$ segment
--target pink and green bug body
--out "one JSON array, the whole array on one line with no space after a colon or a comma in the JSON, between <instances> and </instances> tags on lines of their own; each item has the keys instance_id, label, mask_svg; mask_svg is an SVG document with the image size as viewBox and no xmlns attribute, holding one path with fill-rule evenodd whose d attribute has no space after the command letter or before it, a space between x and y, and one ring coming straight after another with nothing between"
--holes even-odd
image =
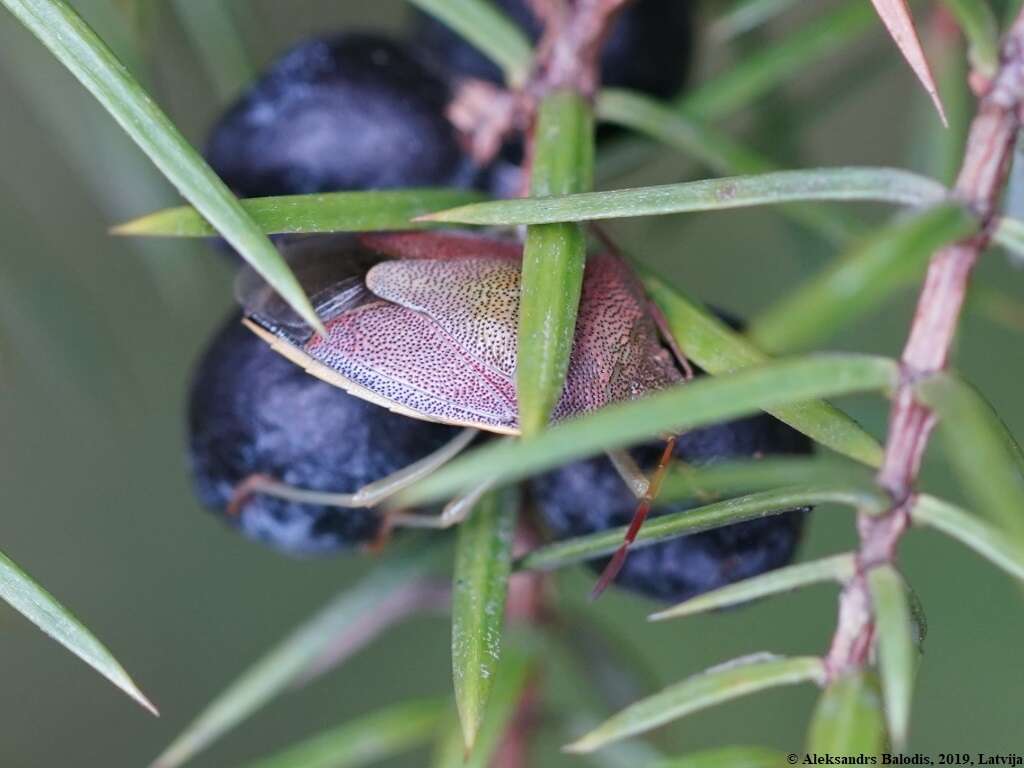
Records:
<instances>
[{"instance_id":1,"label":"pink and green bug body","mask_svg":"<svg viewBox=\"0 0 1024 768\"><path fill-rule=\"evenodd\" d=\"M294 333L294 326L278 322L282 305L263 292L247 303L248 325L280 351L313 374L377 404L412 417L507 434L519 433L515 382L521 251L519 244L477 236L417 233L367 236L360 240L360 255L374 254L381 259L366 270L360 283L358 274L321 285L307 285L327 330L326 336ZM684 378L652 319L641 287L619 257L604 252L588 258L572 354L563 393L551 417L555 422L678 383ZM338 274L351 269L341 257L335 263ZM318 280L330 277L329 264Z\"/></svg>"},{"instance_id":2,"label":"pink and green bug body","mask_svg":"<svg viewBox=\"0 0 1024 768\"><path fill-rule=\"evenodd\" d=\"M470 235L414 233L341 238L334 252L321 246L293 256L293 266L326 328L326 336L314 335L274 293L258 285L244 300L247 325L276 349L314 375L364 399L410 417L511 435L519 433L516 380L521 247L514 242ZM662 339L642 289L623 261L613 253L600 253L587 258L573 346L563 392L551 417L557 422L682 382L686 363ZM595 597L613 580L650 508L673 450L674 438L669 439L655 475L648 483L625 453L610 454L616 466L641 500L624 542L597 583ZM488 487L486 482L462 501L453 502L439 518L440 525L452 524L466 514L477 496Z\"/></svg>"}]
</instances>

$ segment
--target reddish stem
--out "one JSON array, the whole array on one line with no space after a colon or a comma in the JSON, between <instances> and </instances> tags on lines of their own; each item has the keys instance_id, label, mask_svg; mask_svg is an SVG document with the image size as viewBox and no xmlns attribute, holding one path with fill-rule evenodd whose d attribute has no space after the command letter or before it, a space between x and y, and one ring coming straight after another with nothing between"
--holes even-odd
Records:
<instances>
[{"instance_id":1,"label":"reddish stem","mask_svg":"<svg viewBox=\"0 0 1024 768\"><path fill-rule=\"evenodd\" d=\"M862 573L876 564L892 561L907 523L907 513L921 461L935 422L935 415L914 397L913 383L942 370L947 364L973 266L990 239L1016 136L1021 125L1021 109L1024 102L1024 10L1005 37L999 70L981 93L977 112L970 128L963 162L953 193L975 212L982 223L977 235L938 251L930 263L901 361L903 376L893 399L885 455L877 480L895 499L893 508L881 518L861 514L858 523L861 539L860 572L844 590L840 600L839 624L826 662L832 676L866 662L873 632L866 581Z\"/></svg>"},{"instance_id":2,"label":"reddish stem","mask_svg":"<svg viewBox=\"0 0 1024 768\"><path fill-rule=\"evenodd\" d=\"M600 84L599 57L613 21L630 0L576 0L560 9L551 7L555 4L546 3L542 6L545 31L537 47L535 70L529 90L537 96L554 89L566 88L575 90L589 98L595 94Z\"/></svg>"}]
</instances>

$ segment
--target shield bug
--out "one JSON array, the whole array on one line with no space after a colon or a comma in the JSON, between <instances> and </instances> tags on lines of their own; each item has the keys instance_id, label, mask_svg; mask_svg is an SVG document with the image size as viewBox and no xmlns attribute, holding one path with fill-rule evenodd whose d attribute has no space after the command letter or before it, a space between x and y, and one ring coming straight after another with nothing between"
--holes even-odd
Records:
<instances>
[{"instance_id":1,"label":"shield bug","mask_svg":"<svg viewBox=\"0 0 1024 768\"><path fill-rule=\"evenodd\" d=\"M349 245L344 261L360 260L368 266L361 280L334 280L329 259L323 265L326 271L304 282L328 333L317 336L274 293L256 281L256 291L242 291L247 325L279 352L324 381L405 416L514 436L519 431L515 381L521 247L517 242L466 234L415 233L364 236ZM555 422L682 382L686 376L684 360L677 358L658 330L642 288L620 257L605 251L591 256L586 265L574 343L564 389L551 417ZM660 476L667 465L674 442L670 438L652 483L636 475L635 463L623 452L612 455L615 468L626 476L641 499L631 531L597 587L602 590L621 565L627 549L649 509Z\"/></svg>"},{"instance_id":2,"label":"shield bug","mask_svg":"<svg viewBox=\"0 0 1024 768\"><path fill-rule=\"evenodd\" d=\"M248 325L280 352L319 378L386 408L411 417L513 435L519 431L515 384L521 246L515 242L473 235L414 233L361 236L359 246L380 260L366 271L363 282L342 297L335 285L311 296L328 332L324 338L314 334L266 288L243 301ZM641 287L623 262L611 253L590 256L585 272L574 345L564 391L552 415L555 422L681 382L684 376L652 319Z\"/></svg>"}]
</instances>

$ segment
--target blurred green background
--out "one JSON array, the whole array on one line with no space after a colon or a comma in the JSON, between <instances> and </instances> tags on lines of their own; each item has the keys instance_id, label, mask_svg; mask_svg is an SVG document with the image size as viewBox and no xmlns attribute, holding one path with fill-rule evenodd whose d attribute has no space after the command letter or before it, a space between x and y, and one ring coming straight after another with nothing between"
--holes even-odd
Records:
<instances>
[{"instance_id":1,"label":"blurred green background","mask_svg":"<svg viewBox=\"0 0 1024 768\"><path fill-rule=\"evenodd\" d=\"M69 607L109 646L163 712L155 720L7 608L0 605L0 766L142 766L155 756L205 704L256 657L367 568L363 558L292 561L242 539L199 509L191 494L184 453L184 399L192 362L232 304L228 265L202 242L113 240L105 231L113 223L177 201L174 192L83 90L5 13L0 13L0 498L0 547ZM934 534L914 533L904 544L903 566L928 611L930 630L916 698L911 749L926 752L1020 750L1023 617L1020 588L964 549ZM188 33L188 22L214 0L84 0L74 4L120 53L190 139L198 143L247 72L305 36L353 27L396 27L409 13L399 0L368 3L339 0L241 0L225 3L240 27L236 46ZM943 174L939 121L877 24L869 35L734 121L736 130L790 165L886 163ZM760 310L835 253L768 210L624 222L615 232L633 254L663 269L690 292L744 316ZM449 631L444 618L417 619L390 632L340 670L273 703L198 759L197 767L239 764L386 703L450 690ZM559 576L560 595L633 647L657 681L666 682L753 650L811 654L825 649L835 618L835 590L823 587L739 610L651 627L643 620L651 604L613 591L595 605L585 604L590 576L576 570ZM698 716L658 734L658 747L674 753L727 743L764 744L798 752L815 692L806 688L769 693ZM990 398L1016 435L1024 435L1024 406L1018 396L1024 365L1018 336L970 313L963 323L955 364ZM897 355L907 327L914 297L908 293L832 346ZM820 508L801 555L809 558L850 546L853 532L848 511ZM790 30L798 17L788 16L763 39L728 45L704 39L694 80L708 77L738 55ZM549 670L549 706L603 714L598 701L588 702L566 668ZM536 766L598 764L557 752L569 733L554 716L539 732ZM615 185L681 180L697 171L669 152ZM1015 293L1024 281L993 251L980 267L984 277ZM846 403L870 430L882 435L886 404L867 399ZM925 474L932 488L957 499L937 441ZM425 765L423 754L395 765ZM204 52L219 64L213 78ZM723 4L706 2L706 18Z\"/></svg>"}]
</instances>

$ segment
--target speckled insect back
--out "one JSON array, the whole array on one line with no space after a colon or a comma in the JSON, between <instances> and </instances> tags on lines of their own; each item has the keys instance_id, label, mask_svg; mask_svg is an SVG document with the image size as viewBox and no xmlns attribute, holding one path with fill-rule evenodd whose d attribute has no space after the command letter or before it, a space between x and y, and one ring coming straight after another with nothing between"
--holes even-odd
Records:
<instances>
[{"instance_id":1,"label":"speckled insect back","mask_svg":"<svg viewBox=\"0 0 1024 768\"><path fill-rule=\"evenodd\" d=\"M456 130L444 115L451 95L445 79L435 74L411 47L375 34L347 33L334 38L304 41L280 57L220 120L211 133L206 152L210 165L240 197L433 186L463 187L486 184L482 172L460 148Z\"/></svg>"},{"instance_id":2,"label":"speckled insect back","mask_svg":"<svg viewBox=\"0 0 1024 768\"><path fill-rule=\"evenodd\" d=\"M509 434L518 433L518 411L515 392L516 332L518 324L520 248L511 242L469 235L422 233L411 235L367 237L362 247L409 257L370 266L364 281L365 291L342 303L331 290L313 298L328 333L325 337L314 336L308 328L296 329L281 321L281 302L249 301L245 311L252 327L282 353L330 383L404 415ZM574 345L564 391L552 417L555 421L588 412L680 382L683 378L651 319L642 290L624 263L611 254L596 254L587 261Z\"/></svg>"}]
</instances>

